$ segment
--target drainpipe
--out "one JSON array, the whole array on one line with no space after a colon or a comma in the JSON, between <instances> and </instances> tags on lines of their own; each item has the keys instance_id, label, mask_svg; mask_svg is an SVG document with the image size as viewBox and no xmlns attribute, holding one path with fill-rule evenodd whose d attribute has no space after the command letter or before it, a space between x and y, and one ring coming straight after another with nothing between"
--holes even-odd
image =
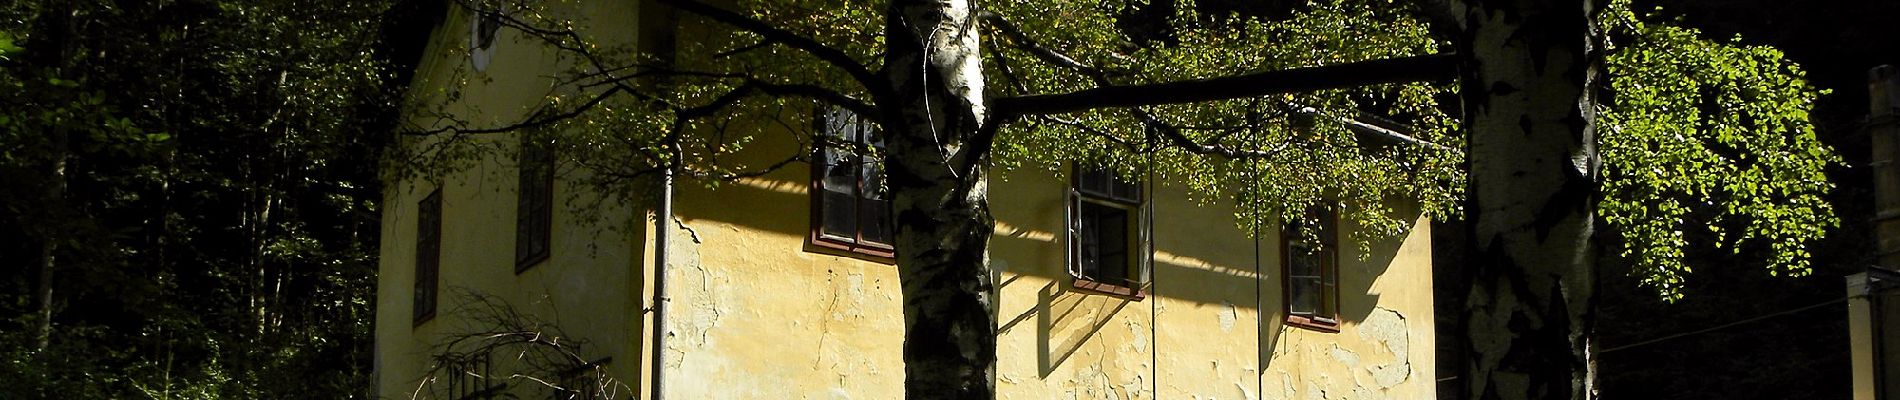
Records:
<instances>
[{"instance_id":1,"label":"drainpipe","mask_svg":"<svg viewBox=\"0 0 1900 400\"><path fill-rule=\"evenodd\" d=\"M670 165L661 173L660 192L654 220L656 234L654 254L654 295L653 316L654 326L651 344L653 349L652 354L651 399L660 400L664 398L664 346L667 330L665 316L666 307L670 299L667 294L666 289L668 243L671 232L674 169Z\"/></svg>"}]
</instances>

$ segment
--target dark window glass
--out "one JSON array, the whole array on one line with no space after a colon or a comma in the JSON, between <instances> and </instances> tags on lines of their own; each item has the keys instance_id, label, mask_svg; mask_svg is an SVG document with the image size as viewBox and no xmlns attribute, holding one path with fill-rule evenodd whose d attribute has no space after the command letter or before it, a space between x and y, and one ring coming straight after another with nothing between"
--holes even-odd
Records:
<instances>
[{"instance_id":1,"label":"dark window glass","mask_svg":"<svg viewBox=\"0 0 1900 400\"><path fill-rule=\"evenodd\" d=\"M1079 168L1075 176L1076 189L1071 208L1072 270L1078 278L1098 283L1133 288L1142 286L1145 253L1140 251L1142 243L1140 218L1142 207L1139 185L1119 178L1110 172Z\"/></svg>"},{"instance_id":2,"label":"dark window glass","mask_svg":"<svg viewBox=\"0 0 1900 400\"><path fill-rule=\"evenodd\" d=\"M886 194L883 163L880 152L884 144L870 122L840 108L824 113L818 126L822 135L814 158L819 161L814 165L814 243L824 246L888 257L893 233L890 204Z\"/></svg>"},{"instance_id":3,"label":"dark window glass","mask_svg":"<svg viewBox=\"0 0 1900 400\"><path fill-rule=\"evenodd\" d=\"M550 255L554 164L554 158L549 146L534 141L524 136L518 158L518 173L516 243L516 272L523 271L544 260Z\"/></svg>"},{"instance_id":4,"label":"dark window glass","mask_svg":"<svg viewBox=\"0 0 1900 400\"><path fill-rule=\"evenodd\" d=\"M441 191L438 189L418 203L418 225L417 230L413 320L418 323L431 319L435 314L437 299L441 230Z\"/></svg>"},{"instance_id":5,"label":"dark window glass","mask_svg":"<svg viewBox=\"0 0 1900 400\"><path fill-rule=\"evenodd\" d=\"M1328 328L1336 326L1337 305L1336 301L1337 267L1336 224L1334 214L1322 207L1309 212L1302 222L1288 224L1283 232L1284 256L1283 264L1287 295L1286 304L1289 321L1297 325L1319 326Z\"/></svg>"}]
</instances>

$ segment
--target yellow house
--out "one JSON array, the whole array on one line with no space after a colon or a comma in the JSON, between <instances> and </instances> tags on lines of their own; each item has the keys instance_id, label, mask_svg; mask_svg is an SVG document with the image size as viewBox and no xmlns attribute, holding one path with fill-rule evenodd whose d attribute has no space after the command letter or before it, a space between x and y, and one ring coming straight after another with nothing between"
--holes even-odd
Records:
<instances>
[{"instance_id":1,"label":"yellow house","mask_svg":"<svg viewBox=\"0 0 1900 400\"><path fill-rule=\"evenodd\" d=\"M891 229L875 192L876 171L850 152L818 152L813 160L714 188L677 184L666 216L655 201L624 201L575 183L579 172L531 149L494 155L434 176L393 178L386 185L377 294L375 382L383 398L478 398L506 394L527 398L803 399L901 399L903 322L898 278L882 240ZM997 222L989 256L999 275L996 390L1003 399L1415 399L1435 396L1430 223L1416 217L1407 235L1372 243L1369 253L1341 243L1355 228L1345 220L1319 227L1323 243L1309 243L1274 226L1259 227L1258 240L1235 223L1232 206L1191 200L1184 185L1123 179L1077 167L1058 173L1029 169L996 172L989 193ZM466 10L447 12L417 70L411 100L438 101L471 123L507 124L540 99L559 64L552 51L483 25ZM643 21L642 7L630 1L579 4L592 21ZM839 138L875 144L876 139L843 113L819 113L821 131ZM641 34L628 22L594 32L633 42ZM506 133L472 139L502 148L520 143ZM767 141L754 146L783 149L798 143ZM462 93L457 98L438 97L451 86ZM661 241L654 219L670 227ZM665 297L655 296L655 285L664 280Z\"/></svg>"}]
</instances>

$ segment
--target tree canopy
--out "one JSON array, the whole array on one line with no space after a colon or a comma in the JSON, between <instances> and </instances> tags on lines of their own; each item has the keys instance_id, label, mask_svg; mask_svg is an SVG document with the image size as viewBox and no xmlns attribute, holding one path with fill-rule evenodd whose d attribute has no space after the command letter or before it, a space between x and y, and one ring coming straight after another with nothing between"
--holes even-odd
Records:
<instances>
[{"instance_id":1,"label":"tree canopy","mask_svg":"<svg viewBox=\"0 0 1900 400\"><path fill-rule=\"evenodd\" d=\"M1710 38L1632 10L1627 2L1615 2L1595 17L1606 38L1607 101L1600 103L1604 198L1596 213L1608 223L1620 255L1635 260L1645 283L1666 298L1679 295L1684 248L1696 246L1767 249L1762 267L1776 274L1803 274L1809 261L1806 246L1839 222L1819 196L1831 188L1821 171L1839 158L1816 140L1806 114L1821 91L1806 83L1803 71L1775 49ZM746 165L729 161L757 138L724 130L738 122L790 127L799 143L817 144L806 123L788 120L787 108L801 114L815 103L872 115L876 96L862 81L895 66L881 65L886 3L851 4L823 1L751 1L730 12L686 0L672 1L689 9L686 29L698 33L659 56L630 44L604 44L586 33L585 18L561 11L560 2L465 3L468 8L496 10L510 28L560 49L575 61L545 102L512 127L443 124L425 132L483 133L529 127L558 145L566 161L600 173L602 184L626 184L671 162L708 185L800 161L809 151L793 151L771 165ZM1383 201L1392 197L1417 200L1431 219L1463 218L1464 156L1456 84L1440 79L1152 106L1099 108L1064 113L1025 115L999 127L989 160L997 168L1059 171L1068 161L1098 164L1186 185L1205 199L1234 199L1239 224L1289 222L1317 203L1338 203L1366 239L1400 234L1406 226ZM1428 5L1359 0L1315 0L1245 7L1220 1L1012 2L985 4L978 11L986 96L1002 108L1014 97L1067 93L1107 87L1139 87L1242 74L1450 53L1452 39L1434 31ZM641 79L660 79L665 85L620 85ZM408 172L440 170L441 159ZM765 31L729 25L742 19ZM667 149L673 139L682 144L676 156ZM1368 128L1399 136L1367 135Z\"/></svg>"},{"instance_id":2,"label":"tree canopy","mask_svg":"<svg viewBox=\"0 0 1900 400\"><path fill-rule=\"evenodd\" d=\"M0 310L0 398L367 398L377 205L381 193L374 169L393 108L379 34L392 1L160 1L24 0L0 2L0 141L0 177L10 187L0 192L0 262L10 266L0 284L7 296Z\"/></svg>"}]
</instances>

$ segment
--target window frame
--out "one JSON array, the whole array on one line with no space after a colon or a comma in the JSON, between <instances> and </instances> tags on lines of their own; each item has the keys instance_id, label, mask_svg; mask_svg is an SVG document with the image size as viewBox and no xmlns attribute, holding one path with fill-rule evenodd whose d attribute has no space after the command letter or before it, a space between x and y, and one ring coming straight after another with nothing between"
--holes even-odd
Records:
<instances>
[{"instance_id":1,"label":"window frame","mask_svg":"<svg viewBox=\"0 0 1900 400\"><path fill-rule=\"evenodd\" d=\"M874 132L872 123L843 109L820 107L814 112L813 125L814 138L811 168L810 199L810 226L807 243L814 249L827 250L882 263L895 264L894 244L878 242L866 239L863 220L866 182L863 165L868 157L860 150L854 149L850 165L854 175L852 199L853 227L851 237L838 236L825 233L825 191L824 180L830 160L825 153L832 145L834 136L829 130L833 118L848 117L853 118L860 134L847 145L855 148L872 146L866 134ZM886 215L889 219L888 226L894 239L896 225L894 216ZM890 202L887 192L884 202Z\"/></svg>"},{"instance_id":2,"label":"window frame","mask_svg":"<svg viewBox=\"0 0 1900 400\"><path fill-rule=\"evenodd\" d=\"M1065 266L1072 281L1071 288L1081 292L1139 301L1148 297L1152 274L1152 231L1151 210L1152 204L1146 196L1146 183L1141 180L1124 180L1112 170L1097 169L1078 165L1072 169L1067 199L1067 217L1064 222L1068 240ZM1126 213L1127 219L1124 236L1127 243L1122 283L1089 276L1082 263L1083 208L1089 206L1116 209ZM1104 182L1111 186L1119 183L1129 188L1131 193L1115 193L1112 187L1105 191L1092 189L1084 185L1090 175L1109 174Z\"/></svg>"},{"instance_id":3,"label":"window frame","mask_svg":"<svg viewBox=\"0 0 1900 400\"><path fill-rule=\"evenodd\" d=\"M534 141L530 135L523 135L516 161L518 173L516 220L515 273L520 274L549 259L552 252L552 238L553 200L555 177L555 159L551 145ZM534 193L527 193L532 179L538 180ZM539 163L540 171L530 171L529 162ZM538 251L533 248L536 241L541 245ZM539 176L531 176L530 172L540 172ZM534 207L537 200L540 208Z\"/></svg>"},{"instance_id":4,"label":"window frame","mask_svg":"<svg viewBox=\"0 0 1900 400\"><path fill-rule=\"evenodd\" d=\"M412 278L414 282L412 302L412 323L417 326L433 320L439 307L440 267L442 223L442 188L437 188L418 202L417 227L415 238L415 272Z\"/></svg>"},{"instance_id":5,"label":"window frame","mask_svg":"<svg viewBox=\"0 0 1900 400\"><path fill-rule=\"evenodd\" d=\"M1280 235L1280 254L1279 261L1282 275L1282 309L1287 325L1328 333L1340 332L1339 272L1338 235L1339 237L1337 213L1329 207L1320 206L1307 210L1307 219L1318 222L1320 231L1317 243L1310 243L1292 226L1282 225ZM1294 277L1292 267L1295 247L1319 246L1320 265L1318 293L1314 295L1319 306L1311 313L1296 313L1293 309L1294 295L1292 290Z\"/></svg>"}]
</instances>

